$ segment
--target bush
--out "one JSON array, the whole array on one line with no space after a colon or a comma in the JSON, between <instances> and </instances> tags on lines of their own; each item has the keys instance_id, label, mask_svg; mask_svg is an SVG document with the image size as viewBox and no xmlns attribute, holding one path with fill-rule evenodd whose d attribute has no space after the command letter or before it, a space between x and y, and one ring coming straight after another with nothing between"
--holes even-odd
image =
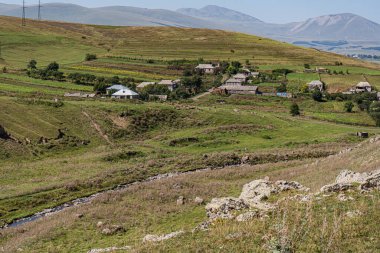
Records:
<instances>
[{"instance_id":1,"label":"bush","mask_svg":"<svg viewBox=\"0 0 380 253\"><path fill-rule=\"evenodd\" d=\"M351 113L353 111L354 105L352 102L346 102L344 106L346 112Z\"/></svg>"},{"instance_id":2,"label":"bush","mask_svg":"<svg viewBox=\"0 0 380 253\"><path fill-rule=\"evenodd\" d=\"M85 59L85 61L92 61L97 59L97 55L95 54L86 54Z\"/></svg>"},{"instance_id":3,"label":"bush","mask_svg":"<svg viewBox=\"0 0 380 253\"><path fill-rule=\"evenodd\" d=\"M377 101L372 103L369 109L369 115L375 120L376 124L376 126L380 127L380 102Z\"/></svg>"},{"instance_id":4,"label":"bush","mask_svg":"<svg viewBox=\"0 0 380 253\"><path fill-rule=\"evenodd\" d=\"M299 116L300 114L300 109L297 103L293 103L290 108L290 114L293 116Z\"/></svg>"},{"instance_id":5,"label":"bush","mask_svg":"<svg viewBox=\"0 0 380 253\"><path fill-rule=\"evenodd\" d=\"M312 94L312 97L315 101L320 102L324 101L323 100L323 95L321 91L317 89L316 88Z\"/></svg>"}]
</instances>

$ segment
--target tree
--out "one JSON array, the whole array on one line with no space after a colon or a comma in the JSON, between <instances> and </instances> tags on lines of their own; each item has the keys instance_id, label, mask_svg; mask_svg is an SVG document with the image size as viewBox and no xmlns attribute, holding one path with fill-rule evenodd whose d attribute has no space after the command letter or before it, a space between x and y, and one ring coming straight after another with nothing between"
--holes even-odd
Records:
<instances>
[{"instance_id":1,"label":"tree","mask_svg":"<svg viewBox=\"0 0 380 253\"><path fill-rule=\"evenodd\" d=\"M297 103L293 103L290 107L290 114L293 116L299 116L300 114L300 109Z\"/></svg>"},{"instance_id":2,"label":"tree","mask_svg":"<svg viewBox=\"0 0 380 253\"><path fill-rule=\"evenodd\" d=\"M28 63L27 67L29 70L33 70L37 69L37 61L36 60L32 60Z\"/></svg>"},{"instance_id":3,"label":"tree","mask_svg":"<svg viewBox=\"0 0 380 253\"><path fill-rule=\"evenodd\" d=\"M57 62L53 62L51 63L46 67L46 71L58 71L60 66L59 65Z\"/></svg>"},{"instance_id":4,"label":"tree","mask_svg":"<svg viewBox=\"0 0 380 253\"><path fill-rule=\"evenodd\" d=\"M277 86L277 92L282 93L287 92L287 88L286 84L282 83L278 88Z\"/></svg>"},{"instance_id":5,"label":"tree","mask_svg":"<svg viewBox=\"0 0 380 253\"><path fill-rule=\"evenodd\" d=\"M311 69L311 68L310 64L304 64L304 68L307 69Z\"/></svg>"},{"instance_id":6,"label":"tree","mask_svg":"<svg viewBox=\"0 0 380 253\"><path fill-rule=\"evenodd\" d=\"M346 102L344 106L346 112L351 113L353 111L354 105L351 101L350 102Z\"/></svg>"},{"instance_id":7,"label":"tree","mask_svg":"<svg viewBox=\"0 0 380 253\"><path fill-rule=\"evenodd\" d=\"M380 102L376 101L374 101L371 105L369 109L369 115L375 120L376 124L376 126L380 127Z\"/></svg>"},{"instance_id":8,"label":"tree","mask_svg":"<svg viewBox=\"0 0 380 253\"><path fill-rule=\"evenodd\" d=\"M323 98L323 94L322 93L319 89L315 89L313 93L312 92L312 97L315 101L320 102L322 102Z\"/></svg>"},{"instance_id":9,"label":"tree","mask_svg":"<svg viewBox=\"0 0 380 253\"><path fill-rule=\"evenodd\" d=\"M86 54L85 59L85 61L92 61L97 59L97 55L95 54Z\"/></svg>"}]
</instances>

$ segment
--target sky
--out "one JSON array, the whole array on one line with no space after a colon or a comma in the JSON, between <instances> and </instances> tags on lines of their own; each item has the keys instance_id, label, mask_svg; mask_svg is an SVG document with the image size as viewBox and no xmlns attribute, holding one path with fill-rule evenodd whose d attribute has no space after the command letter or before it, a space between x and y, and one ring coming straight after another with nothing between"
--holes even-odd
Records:
<instances>
[{"instance_id":1,"label":"sky","mask_svg":"<svg viewBox=\"0 0 380 253\"><path fill-rule=\"evenodd\" d=\"M243 12L267 22L276 23L285 23L297 21L302 21L308 18L322 15L342 13L352 13L360 15L380 24L380 17L379 13L380 7L380 0L289 0L74 0L58 0L52 1L46 0L42 0L42 3L53 2L59 2L72 3L88 7L95 7L115 5L131 6L149 8L158 8L174 10L181 8L200 8L206 5L217 5ZM19 0L0 0L1 3L16 4L23 3ZM30 5L38 3L38 0L25 0Z\"/></svg>"}]
</instances>

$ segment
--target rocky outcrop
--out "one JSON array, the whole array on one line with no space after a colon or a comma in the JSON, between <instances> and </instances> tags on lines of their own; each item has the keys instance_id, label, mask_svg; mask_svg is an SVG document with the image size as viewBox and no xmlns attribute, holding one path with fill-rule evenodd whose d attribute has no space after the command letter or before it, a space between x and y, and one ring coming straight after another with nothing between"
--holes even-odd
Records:
<instances>
[{"instance_id":1,"label":"rocky outcrop","mask_svg":"<svg viewBox=\"0 0 380 253\"><path fill-rule=\"evenodd\" d=\"M345 170L340 173L336 179L334 184L327 185L322 187L320 191L322 193L341 192L350 190L356 188L357 185L359 185L358 189L366 191L376 189L380 189L380 169L369 173L359 173Z\"/></svg>"},{"instance_id":2,"label":"rocky outcrop","mask_svg":"<svg viewBox=\"0 0 380 253\"><path fill-rule=\"evenodd\" d=\"M244 213L239 215L239 216L236 217L236 221L241 222L246 222L260 217L260 213L257 211L251 211Z\"/></svg>"},{"instance_id":3,"label":"rocky outcrop","mask_svg":"<svg viewBox=\"0 0 380 253\"><path fill-rule=\"evenodd\" d=\"M236 211L239 211L247 209L252 209L252 211L238 216L237 220L241 221L248 220L258 215L257 209L265 213L276 208L276 205L265 201L273 194L277 194L281 192L294 190L299 191L308 191L309 189L296 182L280 181L272 182L267 178L265 179L255 180L243 186L243 188L239 198L228 197L222 198L216 198L206 205L206 210L208 218L212 221L218 219L234 219Z\"/></svg>"},{"instance_id":4,"label":"rocky outcrop","mask_svg":"<svg viewBox=\"0 0 380 253\"><path fill-rule=\"evenodd\" d=\"M180 236L180 235L184 234L184 231L178 231L169 234L163 235L146 235L143 240L143 242L159 242L167 240Z\"/></svg>"},{"instance_id":5,"label":"rocky outcrop","mask_svg":"<svg viewBox=\"0 0 380 253\"><path fill-rule=\"evenodd\" d=\"M233 211L237 211L245 209L247 209L249 206L241 199L229 197L225 197L227 198L216 198L212 199L210 203L206 205L206 209L207 215L210 220L221 219L232 219L235 217L232 213Z\"/></svg>"}]
</instances>

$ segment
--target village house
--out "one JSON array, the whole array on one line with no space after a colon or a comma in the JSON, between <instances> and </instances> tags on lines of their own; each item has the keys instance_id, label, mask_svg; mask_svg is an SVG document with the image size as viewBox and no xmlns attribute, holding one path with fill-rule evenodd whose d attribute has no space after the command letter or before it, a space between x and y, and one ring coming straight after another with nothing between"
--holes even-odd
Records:
<instances>
[{"instance_id":1,"label":"village house","mask_svg":"<svg viewBox=\"0 0 380 253\"><path fill-rule=\"evenodd\" d=\"M214 74L215 72L216 67L215 67L211 64L199 64L195 69L198 71L200 71L206 74Z\"/></svg>"},{"instance_id":2,"label":"village house","mask_svg":"<svg viewBox=\"0 0 380 253\"><path fill-rule=\"evenodd\" d=\"M354 88L354 92L358 93L367 92L372 92L372 87L370 83L366 82L359 82Z\"/></svg>"},{"instance_id":3,"label":"village house","mask_svg":"<svg viewBox=\"0 0 380 253\"><path fill-rule=\"evenodd\" d=\"M170 91L172 91L177 88L180 82L180 80L163 80L161 81L157 84L162 85L163 85L167 86Z\"/></svg>"},{"instance_id":4,"label":"village house","mask_svg":"<svg viewBox=\"0 0 380 253\"><path fill-rule=\"evenodd\" d=\"M139 98L139 94L135 92L128 88L124 88L126 89L122 89L111 95L112 98L117 99L137 99Z\"/></svg>"},{"instance_id":5,"label":"village house","mask_svg":"<svg viewBox=\"0 0 380 253\"><path fill-rule=\"evenodd\" d=\"M111 95L118 91L125 89L129 89L128 88L122 85L114 84L116 85L113 85L107 88L106 91L107 95Z\"/></svg>"},{"instance_id":6,"label":"village house","mask_svg":"<svg viewBox=\"0 0 380 253\"><path fill-rule=\"evenodd\" d=\"M229 79L225 82L226 87L227 86L237 86L242 84L243 82L243 81L233 78Z\"/></svg>"},{"instance_id":7,"label":"village house","mask_svg":"<svg viewBox=\"0 0 380 253\"><path fill-rule=\"evenodd\" d=\"M315 80L313 81L309 83L308 82L308 87L309 91L313 91L317 89L322 92L324 89L324 85L321 81L317 80Z\"/></svg>"},{"instance_id":8,"label":"village house","mask_svg":"<svg viewBox=\"0 0 380 253\"><path fill-rule=\"evenodd\" d=\"M247 75L244 73L239 73L235 75L234 74L233 79L234 79L238 80L244 83L245 82L247 81L248 75Z\"/></svg>"},{"instance_id":9,"label":"village house","mask_svg":"<svg viewBox=\"0 0 380 253\"><path fill-rule=\"evenodd\" d=\"M155 82L143 82L139 84L136 88L139 90L140 90L148 86L156 84Z\"/></svg>"},{"instance_id":10,"label":"village house","mask_svg":"<svg viewBox=\"0 0 380 253\"><path fill-rule=\"evenodd\" d=\"M251 72L251 76L254 78L258 78L260 74L259 72Z\"/></svg>"},{"instance_id":11,"label":"village house","mask_svg":"<svg viewBox=\"0 0 380 253\"><path fill-rule=\"evenodd\" d=\"M245 85L247 86L239 85L224 85L220 87L220 89L225 91L225 93L230 94L255 94L255 95L259 93L258 86L251 86Z\"/></svg>"},{"instance_id":12,"label":"village house","mask_svg":"<svg viewBox=\"0 0 380 253\"><path fill-rule=\"evenodd\" d=\"M316 72L321 74L322 73L327 73L330 71L326 68L318 67L316 68Z\"/></svg>"}]
</instances>

